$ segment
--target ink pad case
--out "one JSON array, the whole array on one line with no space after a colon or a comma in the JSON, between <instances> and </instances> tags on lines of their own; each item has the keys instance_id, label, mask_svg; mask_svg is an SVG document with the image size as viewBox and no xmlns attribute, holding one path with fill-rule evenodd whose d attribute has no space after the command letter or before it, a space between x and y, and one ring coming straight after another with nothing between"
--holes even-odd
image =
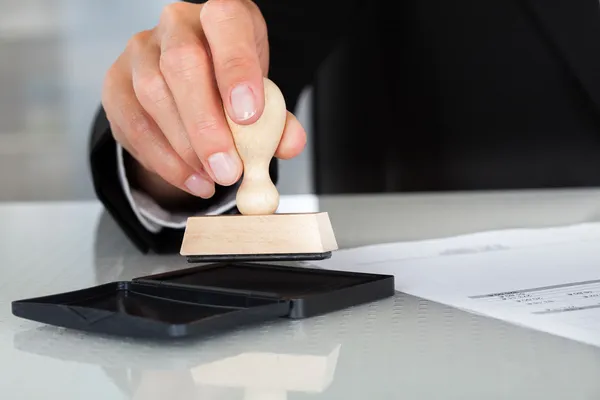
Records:
<instances>
[{"instance_id":1,"label":"ink pad case","mask_svg":"<svg viewBox=\"0 0 600 400\"><path fill-rule=\"evenodd\" d=\"M11 307L14 316L50 325L101 334L149 338L178 338L202 335L281 318L298 319L307 318L390 297L394 294L394 277L390 275L359 273L255 263L233 262L221 262L136 278L130 281L119 281L70 292L14 301Z\"/></svg>"}]
</instances>

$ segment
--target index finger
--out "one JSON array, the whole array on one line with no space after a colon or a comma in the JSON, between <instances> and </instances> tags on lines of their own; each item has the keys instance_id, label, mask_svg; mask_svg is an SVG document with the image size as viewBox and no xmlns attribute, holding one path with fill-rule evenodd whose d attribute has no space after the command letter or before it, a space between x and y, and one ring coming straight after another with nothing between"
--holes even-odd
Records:
<instances>
[{"instance_id":1,"label":"index finger","mask_svg":"<svg viewBox=\"0 0 600 400\"><path fill-rule=\"evenodd\" d=\"M226 111L231 119L238 124L249 124L255 122L263 112L264 106L264 97L263 74L255 40L252 14L242 0L209 0L203 7L200 13L200 17L204 33L210 49L218 88Z\"/></svg>"}]
</instances>

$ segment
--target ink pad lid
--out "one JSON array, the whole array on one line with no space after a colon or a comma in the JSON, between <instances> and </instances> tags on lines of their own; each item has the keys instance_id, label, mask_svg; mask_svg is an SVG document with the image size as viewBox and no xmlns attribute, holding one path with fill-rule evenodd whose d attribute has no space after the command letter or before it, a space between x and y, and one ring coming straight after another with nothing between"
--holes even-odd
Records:
<instances>
[{"instance_id":1,"label":"ink pad lid","mask_svg":"<svg viewBox=\"0 0 600 400\"><path fill-rule=\"evenodd\" d=\"M174 338L201 335L282 318L306 318L393 296L394 290L394 276L253 263L233 262L222 262L188 268L176 271L136 278L131 281L114 282L74 291L29 299L18 300L11 303L14 316L51 325L96 333L149 338Z\"/></svg>"}]
</instances>

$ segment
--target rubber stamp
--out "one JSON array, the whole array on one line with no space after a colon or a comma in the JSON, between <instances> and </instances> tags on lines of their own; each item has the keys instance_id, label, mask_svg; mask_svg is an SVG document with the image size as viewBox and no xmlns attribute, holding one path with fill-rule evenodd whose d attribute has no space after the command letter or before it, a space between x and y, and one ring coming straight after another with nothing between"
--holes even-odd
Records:
<instances>
[{"instance_id":1,"label":"rubber stamp","mask_svg":"<svg viewBox=\"0 0 600 400\"><path fill-rule=\"evenodd\" d=\"M244 170L236 197L236 202L240 215L195 216L188 219L180 252L190 262L220 261L224 260L255 261L318 260L328 258L338 247L332 226L327 212L307 213L276 213L280 199L279 192L269 176L269 165L278 147L285 127L287 112L284 98L278 87L266 77L264 81L265 95L265 106L263 114L256 122L250 125L240 125L227 118Z\"/></svg>"}]
</instances>

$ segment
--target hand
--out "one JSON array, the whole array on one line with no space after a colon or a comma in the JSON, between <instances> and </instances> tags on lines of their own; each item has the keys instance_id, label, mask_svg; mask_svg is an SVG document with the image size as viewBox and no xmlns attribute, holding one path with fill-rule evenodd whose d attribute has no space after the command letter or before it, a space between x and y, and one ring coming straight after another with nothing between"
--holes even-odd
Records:
<instances>
[{"instance_id":1,"label":"hand","mask_svg":"<svg viewBox=\"0 0 600 400\"><path fill-rule=\"evenodd\" d=\"M157 27L134 35L122 53L108 71L103 88L102 103L115 138L141 165L150 191L159 196L170 188L184 194L210 198L215 192L215 183L226 186L236 183L241 176L243 168L225 117L225 111L237 124L251 124L261 116L264 105L263 76L268 76L269 50L266 24L257 6L249 0L210 0L202 5L178 2L165 6ZM305 130L289 111L286 126L276 157L286 159L297 156L304 148L306 137ZM173 192L165 195L172 198Z\"/></svg>"}]
</instances>

